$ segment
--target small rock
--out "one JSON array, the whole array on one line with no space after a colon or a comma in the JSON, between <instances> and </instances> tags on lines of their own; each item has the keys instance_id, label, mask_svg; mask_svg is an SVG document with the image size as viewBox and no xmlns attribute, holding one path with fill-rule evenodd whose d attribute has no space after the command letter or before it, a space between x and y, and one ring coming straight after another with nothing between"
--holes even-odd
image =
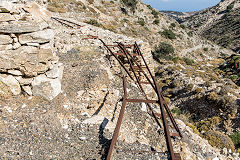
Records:
<instances>
[{"instance_id":1,"label":"small rock","mask_svg":"<svg viewBox=\"0 0 240 160\"><path fill-rule=\"evenodd\" d=\"M19 76L23 75L21 71L17 70L8 70L8 73L14 75Z\"/></svg>"},{"instance_id":2,"label":"small rock","mask_svg":"<svg viewBox=\"0 0 240 160\"><path fill-rule=\"evenodd\" d=\"M72 67L74 67L78 66L78 63L74 63L73 62Z\"/></svg>"},{"instance_id":3,"label":"small rock","mask_svg":"<svg viewBox=\"0 0 240 160\"><path fill-rule=\"evenodd\" d=\"M33 46L37 47L41 45L38 43L25 43L29 46Z\"/></svg>"},{"instance_id":4,"label":"small rock","mask_svg":"<svg viewBox=\"0 0 240 160\"><path fill-rule=\"evenodd\" d=\"M83 141L86 140L86 137L79 137L79 139Z\"/></svg>"},{"instance_id":5,"label":"small rock","mask_svg":"<svg viewBox=\"0 0 240 160\"><path fill-rule=\"evenodd\" d=\"M16 78L20 84L21 85L27 85L31 84L31 83L33 80L33 78L26 78L18 77Z\"/></svg>"},{"instance_id":6,"label":"small rock","mask_svg":"<svg viewBox=\"0 0 240 160\"><path fill-rule=\"evenodd\" d=\"M21 45L19 42L18 42L13 44L13 49L17 49L22 46Z\"/></svg>"},{"instance_id":7,"label":"small rock","mask_svg":"<svg viewBox=\"0 0 240 160\"><path fill-rule=\"evenodd\" d=\"M15 34L11 33L10 36L12 38L17 38Z\"/></svg>"},{"instance_id":8,"label":"small rock","mask_svg":"<svg viewBox=\"0 0 240 160\"><path fill-rule=\"evenodd\" d=\"M0 45L2 45L11 44L13 41L13 39L8 35L0 35Z\"/></svg>"},{"instance_id":9,"label":"small rock","mask_svg":"<svg viewBox=\"0 0 240 160\"><path fill-rule=\"evenodd\" d=\"M6 22L15 20L15 19L11 14L7 13L0 13L0 22Z\"/></svg>"},{"instance_id":10,"label":"small rock","mask_svg":"<svg viewBox=\"0 0 240 160\"><path fill-rule=\"evenodd\" d=\"M145 103L142 103L142 105L141 110L145 112L147 111L147 107Z\"/></svg>"},{"instance_id":11,"label":"small rock","mask_svg":"<svg viewBox=\"0 0 240 160\"><path fill-rule=\"evenodd\" d=\"M16 44L18 42L18 38L16 37L14 37L13 40ZM11 35L10 36L11 38Z\"/></svg>"},{"instance_id":12,"label":"small rock","mask_svg":"<svg viewBox=\"0 0 240 160\"><path fill-rule=\"evenodd\" d=\"M47 77L50 78L54 78L52 79L59 77L61 77L63 72L63 66L58 67L57 63L56 65L55 63L53 66L53 69L47 72L46 73Z\"/></svg>"},{"instance_id":13,"label":"small rock","mask_svg":"<svg viewBox=\"0 0 240 160\"><path fill-rule=\"evenodd\" d=\"M23 90L30 96L32 95L32 91L30 86L22 86Z\"/></svg>"},{"instance_id":14,"label":"small rock","mask_svg":"<svg viewBox=\"0 0 240 160\"><path fill-rule=\"evenodd\" d=\"M88 118L92 117L86 112L84 112L79 115L83 116L87 116Z\"/></svg>"},{"instance_id":15,"label":"small rock","mask_svg":"<svg viewBox=\"0 0 240 160\"><path fill-rule=\"evenodd\" d=\"M26 106L26 104L23 104L21 108L25 108Z\"/></svg>"}]
</instances>

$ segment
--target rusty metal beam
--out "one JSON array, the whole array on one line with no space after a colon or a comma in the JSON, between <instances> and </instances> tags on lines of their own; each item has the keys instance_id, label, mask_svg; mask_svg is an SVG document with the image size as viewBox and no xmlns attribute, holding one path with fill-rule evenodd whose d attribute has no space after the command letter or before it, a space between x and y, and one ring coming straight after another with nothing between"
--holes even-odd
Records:
<instances>
[{"instance_id":1,"label":"rusty metal beam","mask_svg":"<svg viewBox=\"0 0 240 160\"><path fill-rule=\"evenodd\" d=\"M156 82L156 80L154 76L153 78L157 91L158 98L160 101L160 109L163 122L165 135L166 139L167 147L170 154L170 159L172 160L176 159L175 158L173 147L171 140L170 134L167 122L166 115L165 111L164 110L165 106L164 108L163 100L161 99L161 95L159 87Z\"/></svg>"},{"instance_id":2,"label":"rusty metal beam","mask_svg":"<svg viewBox=\"0 0 240 160\"><path fill-rule=\"evenodd\" d=\"M144 70L142 69L141 65L139 65L137 61L131 56L131 53L130 55L126 49L125 49L123 44L122 43L118 43L121 50L126 53L126 54L130 56L131 60L133 60L133 62L137 65L140 70ZM155 90L156 90L154 85L151 81L147 75L144 71L141 72L143 73L145 77L154 89Z\"/></svg>"},{"instance_id":3,"label":"rusty metal beam","mask_svg":"<svg viewBox=\"0 0 240 160\"><path fill-rule=\"evenodd\" d=\"M123 81L124 95L122 106L120 112L117 123L116 127L114 131L113 137L111 143L108 153L107 158L107 160L111 160L111 156L115 145L117 140L120 129L124 114L126 106L127 100L126 102L127 96L126 81L126 77L123 77Z\"/></svg>"},{"instance_id":4,"label":"rusty metal beam","mask_svg":"<svg viewBox=\"0 0 240 160\"><path fill-rule=\"evenodd\" d=\"M131 79L134 81L134 79L124 65L119 58L115 55L114 54L112 51L105 43L102 39L99 39L111 54L112 55L115 57L121 66L122 68L123 66L123 68Z\"/></svg>"}]
</instances>

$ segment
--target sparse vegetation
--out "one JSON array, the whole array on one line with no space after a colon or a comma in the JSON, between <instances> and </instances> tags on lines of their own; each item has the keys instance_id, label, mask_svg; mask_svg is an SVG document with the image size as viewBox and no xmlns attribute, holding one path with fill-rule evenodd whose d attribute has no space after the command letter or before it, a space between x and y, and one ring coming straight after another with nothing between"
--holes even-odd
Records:
<instances>
[{"instance_id":1,"label":"sparse vegetation","mask_svg":"<svg viewBox=\"0 0 240 160\"><path fill-rule=\"evenodd\" d=\"M208 48L203 48L203 49L206 53L208 50Z\"/></svg>"},{"instance_id":2,"label":"sparse vegetation","mask_svg":"<svg viewBox=\"0 0 240 160\"><path fill-rule=\"evenodd\" d=\"M186 29L186 26L184 24L180 24L180 26L182 29Z\"/></svg>"},{"instance_id":3,"label":"sparse vegetation","mask_svg":"<svg viewBox=\"0 0 240 160\"><path fill-rule=\"evenodd\" d=\"M160 21L158 20L160 19L156 19L153 21L153 25L154 24L158 25Z\"/></svg>"},{"instance_id":4,"label":"sparse vegetation","mask_svg":"<svg viewBox=\"0 0 240 160\"><path fill-rule=\"evenodd\" d=\"M172 39L176 39L176 35L175 34L172 30L168 29L164 29L164 31L160 33L164 36L164 37L172 40Z\"/></svg>"},{"instance_id":5,"label":"sparse vegetation","mask_svg":"<svg viewBox=\"0 0 240 160\"><path fill-rule=\"evenodd\" d=\"M183 60L187 65L193 65L195 63L193 59L190 59L186 57L184 57Z\"/></svg>"},{"instance_id":6,"label":"sparse vegetation","mask_svg":"<svg viewBox=\"0 0 240 160\"><path fill-rule=\"evenodd\" d=\"M190 31L187 33L189 37L193 37L193 33L194 32Z\"/></svg>"},{"instance_id":7,"label":"sparse vegetation","mask_svg":"<svg viewBox=\"0 0 240 160\"><path fill-rule=\"evenodd\" d=\"M137 0L122 0L122 1L126 6L130 7L134 10L135 9L138 2Z\"/></svg>"},{"instance_id":8,"label":"sparse vegetation","mask_svg":"<svg viewBox=\"0 0 240 160\"><path fill-rule=\"evenodd\" d=\"M176 24L175 23L171 23L171 27L174 27L172 28L176 27Z\"/></svg>"},{"instance_id":9,"label":"sparse vegetation","mask_svg":"<svg viewBox=\"0 0 240 160\"><path fill-rule=\"evenodd\" d=\"M90 19L89 21L84 21L84 22L97 27L101 27L102 26L98 21L94 19Z\"/></svg>"},{"instance_id":10,"label":"sparse vegetation","mask_svg":"<svg viewBox=\"0 0 240 160\"><path fill-rule=\"evenodd\" d=\"M180 108L176 107L175 108L171 110L171 112L177 114L178 115L182 114L182 110L181 112Z\"/></svg>"},{"instance_id":11,"label":"sparse vegetation","mask_svg":"<svg viewBox=\"0 0 240 160\"><path fill-rule=\"evenodd\" d=\"M145 24L145 22L143 18L139 18L138 23L139 24L142 26L146 25Z\"/></svg>"},{"instance_id":12,"label":"sparse vegetation","mask_svg":"<svg viewBox=\"0 0 240 160\"><path fill-rule=\"evenodd\" d=\"M174 53L174 49L172 45L165 42L161 42L156 48L155 46L155 52L153 54L154 58L159 59L159 58L163 58L169 60L173 58L174 57L172 57Z\"/></svg>"},{"instance_id":13,"label":"sparse vegetation","mask_svg":"<svg viewBox=\"0 0 240 160\"><path fill-rule=\"evenodd\" d=\"M238 132L233 133L230 137L232 140L236 148L240 148L240 131Z\"/></svg>"},{"instance_id":14,"label":"sparse vegetation","mask_svg":"<svg viewBox=\"0 0 240 160\"><path fill-rule=\"evenodd\" d=\"M159 12L154 9L153 8L151 13L154 15L154 18L158 18Z\"/></svg>"},{"instance_id":15,"label":"sparse vegetation","mask_svg":"<svg viewBox=\"0 0 240 160\"><path fill-rule=\"evenodd\" d=\"M227 6L227 11L230 12L234 7L234 3L231 3L231 4Z\"/></svg>"},{"instance_id":16,"label":"sparse vegetation","mask_svg":"<svg viewBox=\"0 0 240 160\"><path fill-rule=\"evenodd\" d=\"M218 131L209 131L204 134L204 138L208 140L208 141L211 145L222 149L224 148L231 149L233 152L235 148L233 143L231 139L226 135L225 135L222 133Z\"/></svg>"}]
</instances>

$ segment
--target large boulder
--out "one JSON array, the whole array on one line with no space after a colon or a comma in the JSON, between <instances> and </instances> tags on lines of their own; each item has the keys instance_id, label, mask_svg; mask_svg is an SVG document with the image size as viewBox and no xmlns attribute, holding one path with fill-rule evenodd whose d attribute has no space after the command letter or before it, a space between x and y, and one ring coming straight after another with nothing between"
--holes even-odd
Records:
<instances>
[{"instance_id":1,"label":"large boulder","mask_svg":"<svg viewBox=\"0 0 240 160\"><path fill-rule=\"evenodd\" d=\"M21 88L19 82L11 75L2 75L4 74L0 75L0 81L5 84L9 87L13 95L17 95L21 93Z\"/></svg>"},{"instance_id":2,"label":"large boulder","mask_svg":"<svg viewBox=\"0 0 240 160\"><path fill-rule=\"evenodd\" d=\"M50 79L44 74L43 74L34 78L33 82L32 80L32 85L33 89L32 90L32 94L35 96L40 96L48 100L51 100L55 98L61 91L61 82L58 78L54 79Z\"/></svg>"},{"instance_id":3,"label":"large boulder","mask_svg":"<svg viewBox=\"0 0 240 160\"><path fill-rule=\"evenodd\" d=\"M36 32L25 34L21 34L19 37L19 41L21 44L34 43L40 43L40 44L42 43L53 42L54 38L54 34L53 30L49 29L47 29L45 30Z\"/></svg>"}]
</instances>

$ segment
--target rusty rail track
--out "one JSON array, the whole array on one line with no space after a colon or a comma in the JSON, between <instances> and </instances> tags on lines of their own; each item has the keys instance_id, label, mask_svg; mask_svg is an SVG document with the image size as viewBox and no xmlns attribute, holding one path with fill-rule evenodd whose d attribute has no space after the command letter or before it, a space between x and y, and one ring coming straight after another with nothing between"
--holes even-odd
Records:
<instances>
[{"instance_id":1,"label":"rusty rail track","mask_svg":"<svg viewBox=\"0 0 240 160\"><path fill-rule=\"evenodd\" d=\"M153 75L137 43L133 44L124 45L124 44L118 42L114 45L108 45L101 39L95 36L88 35L88 38L83 39L99 39L110 54L118 61L120 65L124 70L129 78L136 83L141 92L145 99L128 99L127 86L127 80L126 76L123 76L123 83L124 95L122 105L116 126L114 132L109 150L108 149L107 160L111 160L111 158L119 133L124 115L125 110L127 103L145 103L148 107L158 125L161 127L161 123L160 123L158 118L162 119L163 126L166 139L166 142L169 154L169 160L181 160L180 153L174 153L173 147L171 139L172 136L177 136L182 137L181 132L169 109L167 104L163 97L159 87L156 81L156 79ZM150 84L152 88L155 92L158 98L157 100L153 100L149 99L145 91L143 85ZM155 113L151 105L152 103L159 105L160 110L160 114ZM120 56L124 56L128 63L128 69L119 57ZM173 126L176 132L170 132L168 122L169 120ZM140 80L142 75L146 80L145 82ZM119 50L116 52L114 52L113 48L117 48ZM132 48L132 52L128 51ZM136 73L142 73L140 75ZM139 64L142 62L144 64ZM140 58L140 62L139 61Z\"/></svg>"},{"instance_id":2,"label":"rusty rail track","mask_svg":"<svg viewBox=\"0 0 240 160\"><path fill-rule=\"evenodd\" d=\"M182 137L181 132L176 123L165 101L157 84L156 79L151 72L151 71L145 60L143 55L140 50L140 49L136 42L134 45L125 45L121 43L117 43L117 45L106 45L103 40L99 39L110 53L113 57L114 56L130 78L132 80L137 84L142 94L144 95L145 99L127 99L127 81L125 75L123 78L123 82L124 94L122 106L120 112L116 126L108 153L107 160L110 160L112 155L113 150L116 143L117 139L120 129L126 106L127 103L137 103L141 102L146 103L156 121L158 125L161 125L158 119L159 115L153 112L153 110L150 104L153 103L158 104L160 108L162 121L163 121L164 132L165 134L167 147L169 152L169 158L172 160L181 160L180 153L174 153L173 147L171 139L171 136L177 136ZM152 87L156 94L158 98L157 100L149 100L146 93L143 88L142 84L144 84L140 81L140 77L136 74L136 70L140 71L146 79L147 81ZM125 56L130 66L130 71L126 68L122 62L118 57L118 55ZM167 119L168 117L177 133L170 133ZM109 47L117 47L121 52L114 53ZM142 65L138 63L136 57L140 57L144 64ZM132 54L126 49L134 46ZM146 68L147 74L145 71ZM130 74L133 73L133 77L132 74Z\"/></svg>"},{"instance_id":3,"label":"rusty rail track","mask_svg":"<svg viewBox=\"0 0 240 160\"><path fill-rule=\"evenodd\" d=\"M69 20L57 17L50 17L54 20L55 20L60 23L67 26L72 28L75 29L80 29L82 26L83 28L83 26L75 22L73 22Z\"/></svg>"},{"instance_id":4,"label":"rusty rail track","mask_svg":"<svg viewBox=\"0 0 240 160\"><path fill-rule=\"evenodd\" d=\"M179 153L174 153L171 137L176 136L183 137L180 130L172 115L170 110L166 102L163 97L158 85L157 84L156 79L153 75L137 43L125 45L119 42L115 42L116 44L107 45L104 41L96 36L88 35L82 40L95 39L100 40L109 53L117 60L120 65L125 71L129 78L135 83L136 83L141 92L145 99L127 99L127 80L126 76L123 76L123 84L124 94L122 106L120 112L114 132L108 152L107 156L107 160L111 160L111 157L117 140L124 114L127 103L145 103L151 112L153 117L158 125L162 127L160 122L158 118L162 119L164 131L166 139L166 142L169 154L169 160L181 160L181 157ZM53 19L66 26L76 29L83 27L79 24L62 18L54 17L50 17ZM157 96L158 100L152 100L148 98L143 86L143 85L150 84L152 88L155 92ZM155 104L159 105L160 110L161 114L154 112L151 104ZM129 65L127 68L119 57L120 56L126 58ZM136 73L141 73L141 74L147 81L141 81L141 76ZM169 127L173 128L177 132L170 132ZM173 127L168 125L168 119L172 123ZM116 53L112 50L117 47L118 51ZM140 151L140 152L153 152L156 153L156 151ZM139 64L139 58L144 64ZM138 152L139 151L129 150L131 152ZM129 52L129 49L133 49L132 52ZM157 152L160 153L165 153L163 152Z\"/></svg>"}]
</instances>

